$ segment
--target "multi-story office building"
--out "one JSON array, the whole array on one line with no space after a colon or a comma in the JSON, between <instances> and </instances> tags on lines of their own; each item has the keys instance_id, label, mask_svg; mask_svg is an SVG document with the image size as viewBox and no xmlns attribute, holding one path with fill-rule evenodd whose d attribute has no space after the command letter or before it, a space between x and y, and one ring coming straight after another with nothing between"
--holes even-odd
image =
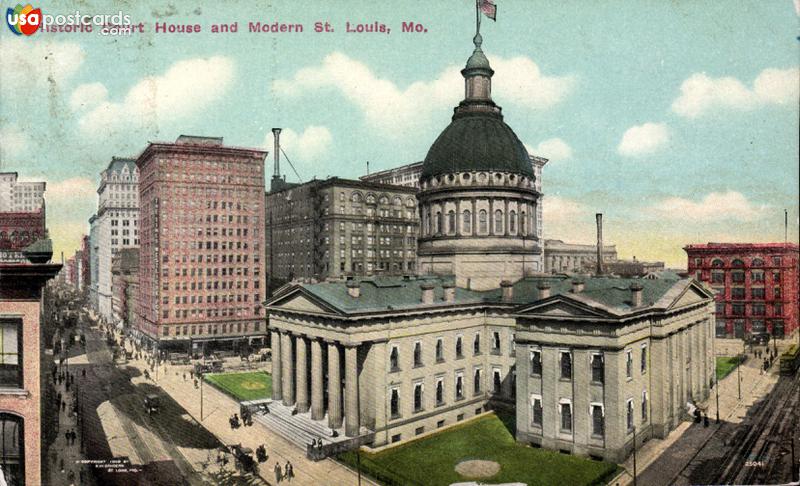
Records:
<instances>
[{"instance_id":1,"label":"multi-story office building","mask_svg":"<svg viewBox=\"0 0 800 486\"><path fill-rule=\"evenodd\" d=\"M596 270L597 252L597 245L566 243L561 240L551 239L544 239L544 268L546 273L560 273L564 272L587 273L592 273ZM617 251L615 245L604 245L603 250L603 258L604 264L608 264L617 260Z\"/></svg>"},{"instance_id":2,"label":"multi-story office building","mask_svg":"<svg viewBox=\"0 0 800 486\"><path fill-rule=\"evenodd\" d=\"M18 261L23 258L22 250L26 247L41 239L47 238L45 209L43 207L34 212L0 211L0 261Z\"/></svg>"},{"instance_id":3,"label":"multi-story office building","mask_svg":"<svg viewBox=\"0 0 800 486\"><path fill-rule=\"evenodd\" d=\"M96 215L92 215L89 220L90 230L88 239L89 261L89 301L91 308L97 310L99 306L98 288L99 272L99 236L100 230L99 221Z\"/></svg>"},{"instance_id":4,"label":"multi-story office building","mask_svg":"<svg viewBox=\"0 0 800 486\"><path fill-rule=\"evenodd\" d=\"M359 180L366 182L407 187L412 187L419 190L419 182L422 172L423 162L421 161L395 168L381 171L359 177Z\"/></svg>"},{"instance_id":5,"label":"multi-story office building","mask_svg":"<svg viewBox=\"0 0 800 486\"><path fill-rule=\"evenodd\" d=\"M52 253L49 240L40 239L20 251L11 240L0 240L0 253L6 253L9 258L0 260L0 345L0 430L2 434L2 447L0 451L0 463L5 484L14 485L22 484L33 485L42 484L44 424L42 399L44 401L45 380L53 361L53 357L44 355L42 290L47 281L55 277L62 266L49 263Z\"/></svg>"},{"instance_id":6,"label":"multi-story office building","mask_svg":"<svg viewBox=\"0 0 800 486\"><path fill-rule=\"evenodd\" d=\"M46 186L46 182L24 182L18 180L18 173L14 172L4 172L0 174L0 211L9 212L34 212L40 210L44 205L44 195Z\"/></svg>"},{"instance_id":7,"label":"multi-story office building","mask_svg":"<svg viewBox=\"0 0 800 486\"><path fill-rule=\"evenodd\" d=\"M264 151L224 146L222 138L182 136L173 143L150 143L136 161L140 175L141 224L140 231L138 326L151 343L161 347L201 349L210 342L220 345L264 338L266 332L261 303L265 296L264 246Z\"/></svg>"},{"instance_id":8,"label":"multi-story office building","mask_svg":"<svg viewBox=\"0 0 800 486\"><path fill-rule=\"evenodd\" d=\"M118 251L112 259L112 308L115 323L122 324L129 329L134 328L136 303L138 297L138 282L139 248L129 248Z\"/></svg>"},{"instance_id":9,"label":"multi-story office building","mask_svg":"<svg viewBox=\"0 0 800 486\"><path fill-rule=\"evenodd\" d=\"M267 250L268 271L273 287L295 279L308 281L352 275L400 275L416 273L416 246L419 222L414 188L335 178L283 188L266 194Z\"/></svg>"},{"instance_id":10,"label":"multi-story office building","mask_svg":"<svg viewBox=\"0 0 800 486\"><path fill-rule=\"evenodd\" d=\"M688 245L683 249L687 252L689 274L711 286L716 294L717 336L742 338L748 334L767 332L780 339L798 329L798 286L799 246L792 243L710 243Z\"/></svg>"},{"instance_id":11,"label":"multi-story office building","mask_svg":"<svg viewBox=\"0 0 800 486\"><path fill-rule=\"evenodd\" d=\"M101 181L98 190L99 199L96 219L90 224L96 239L96 283L95 288L98 314L109 323L113 319L112 303L111 274L112 256L121 249L139 247L139 172L134 159L114 157L105 170L101 174Z\"/></svg>"}]
</instances>

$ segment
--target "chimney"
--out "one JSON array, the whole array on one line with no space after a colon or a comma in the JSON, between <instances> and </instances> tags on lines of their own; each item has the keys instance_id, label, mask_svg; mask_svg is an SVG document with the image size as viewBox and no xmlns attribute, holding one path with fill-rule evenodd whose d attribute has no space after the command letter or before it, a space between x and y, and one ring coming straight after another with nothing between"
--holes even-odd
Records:
<instances>
[{"instance_id":1,"label":"chimney","mask_svg":"<svg viewBox=\"0 0 800 486\"><path fill-rule=\"evenodd\" d=\"M425 304L432 304L434 301L434 291L435 285L431 283L427 282L423 282L420 286L422 293L421 302Z\"/></svg>"},{"instance_id":2,"label":"chimney","mask_svg":"<svg viewBox=\"0 0 800 486\"><path fill-rule=\"evenodd\" d=\"M272 128L272 132L274 136L274 177L280 177L280 138L281 128Z\"/></svg>"},{"instance_id":3,"label":"chimney","mask_svg":"<svg viewBox=\"0 0 800 486\"><path fill-rule=\"evenodd\" d=\"M603 275L603 246L602 223L602 213L596 213L597 235L597 253L596 257L597 261L596 266L596 275Z\"/></svg>"},{"instance_id":4,"label":"chimney","mask_svg":"<svg viewBox=\"0 0 800 486\"><path fill-rule=\"evenodd\" d=\"M513 283L507 280L502 280L500 284L502 291L502 302L511 302L513 299Z\"/></svg>"},{"instance_id":5,"label":"chimney","mask_svg":"<svg viewBox=\"0 0 800 486\"><path fill-rule=\"evenodd\" d=\"M348 295L353 298L360 298L360 283L355 280L347 280L346 284Z\"/></svg>"},{"instance_id":6,"label":"chimney","mask_svg":"<svg viewBox=\"0 0 800 486\"><path fill-rule=\"evenodd\" d=\"M639 282L635 282L630 285L631 295L631 303L634 308L641 307L642 305L642 295L643 287Z\"/></svg>"},{"instance_id":7,"label":"chimney","mask_svg":"<svg viewBox=\"0 0 800 486\"><path fill-rule=\"evenodd\" d=\"M550 284L545 281L541 281L537 286L537 287L539 294L539 299L546 299L550 297L551 293L551 288Z\"/></svg>"},{"instance_id":8,"label":"chimney","mask_svg":"<svg viewBox=\"0 0 800 486\"><path fill-rule=\"evenodd\" d=\"M584 281L579 279L576 279L572 281L572 292L575 293L579 293L583 291L584 289Z\"/></svg>"},{"instance_id":9,"label":"chimney","mask_svg":"<svg viewBox=\"0 0 800 486\"><path fill-rule=\"evenodd\" d=\"M444 300L448 303L455 303L455 286L452 282L443 284L444 296Z\"/></svg>"}]
</instances>

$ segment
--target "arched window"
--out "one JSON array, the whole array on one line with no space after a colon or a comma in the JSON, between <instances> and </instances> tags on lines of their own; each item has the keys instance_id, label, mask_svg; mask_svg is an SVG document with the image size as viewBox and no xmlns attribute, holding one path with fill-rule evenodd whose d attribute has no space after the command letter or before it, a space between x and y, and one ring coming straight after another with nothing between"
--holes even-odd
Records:
<instances>
[{"instance_id":1,"label":"arched window","mask_svg":"<svg viewBox=\"0 0 800 486\"><path fill-rule=\"evenodd\" d=\"M763 260L759 258L754 258L751 263L751 267L762 267L764 266L764 262Z\"/></svg>"},{"instance_id":2,"label":"arched window","mask_svg":"<svg viewBox=\"0 0 800 486\"><path fill-rule=\"evenodd\" d=\"M494 228L495 234L501 234L503 231L503 212L499 209L495 211L495 224Z\"/></svg>"},{"instance_id":3,"label":"arched window","mask_svg":"<svg viewBox=\"0 0 800 486\"><path fill-rule=\"evenodd\" d=\"M732 267L737 268L742 268L744 267L744 263L743 261L739 259L735 259L732 263Z\"/></svg>"},{"instance_id":4,"label":"arched window","mask_svg":"<svg viewBox=\"0 0 800 486\"><path fill-rule=\"evenodd\" d=\"M527 234L526 229L527 225L526 214L524 211L521 213L520 230L520 231L522 235L526 235Z\"/></svg>"},{"instance_id":5,"label":"arched window","mask_svg":"<svg viewBox=\"0 0 800 486\"><path fill-rule=\"evenodd\" d=\"M472 229L471 228L471 212L468 210L463 211L462 227L462 231L465 233L471 233Z\"/></svg>"},{"instance_id":6,"label":"arched window","mask_svg":"<svg viewBox=\"0 0 800 486\"><path fill-rule=\"evenodd\" d=\"M448 213L448 234L454 234L456 231L456 219L455 212L451 209Z\"/></svg>"},{"instance_id":7,"label":"arched window","mask_svg":"<svg viewBox=\"0 0 800 486\"><path fill-rule=\"evenodd\" d=\"M397 206L401 206L402 205L402 201L400 197L396 196L393 199L393 205Z\"/></svg>"},{"instance_id":8,"label":"arched window","mask_svg":"<svg viewBox=\"0 0 800 486\"><path fill-rule=\"evenodd\" d=\"M488 232L487 219L487 211L483 209L479 211L479 233L481 234L485 234Z\"/></svg>"},{"instance_id":9,"label":"arched window","mask_svg":"<svg viewBox=\"0 0 800 486\"><path fill-rule=\"evenodd\" d=\"M436 216L436 234L442 234L442 213L437 211Z\"/></svg>"},{"instance_id":10,"label":"arched window","mask_svg":"<svg viewBox=\"0 0 800 486\"><path fill-rule=\"evenodd\" d=\"M724 262L720 259L714 259L712 262L712 267L717 268L721 268L724 266Z\"/></svg>"},{"instance_id":11,"label":"arched window","mask_svg":"<svg viewBox=\"0 0 800 486\"><path fill-rule=\"evenodd\" d=\"M510 213L509 226L509 232L511 233L515 233L516 231L516 219L517 215L516 211L512 210Z\"/></svg>"},{"instance_id":12,"label":"arched window","mask_svg":"<svg viewBox=\"0 0 800 486\"><path fill-rule=\"evenodd\" d=\"M356 192L354 193L353 193L351 198L353 203L361 203L362 199L362 197L360 193Z\"/></svg>"},{"instance_id":13,"label":"arched window","mask_svg":"<svg viewBox=\"0 0 800 486\"><path fill-rule=\"evenodd\" d=\"M425 220L426 218L425 230L427 235L431 235L432 231L432 227L431 214L430 210L428 209L426 213Z\"/></svg>"},{"instance_id":14,"label":"arched window","mask_svg":"<svg viewBox=\"0 0 800 486\"><path fill-rule=\"evenodd\" d=\"M2 471L6 484L15 485L24 483L24 465L25 461L24 452L24 424L22 418L12 414L6 413L0 413L0 464L2 464Z\"/></svg>"}]
</instances>

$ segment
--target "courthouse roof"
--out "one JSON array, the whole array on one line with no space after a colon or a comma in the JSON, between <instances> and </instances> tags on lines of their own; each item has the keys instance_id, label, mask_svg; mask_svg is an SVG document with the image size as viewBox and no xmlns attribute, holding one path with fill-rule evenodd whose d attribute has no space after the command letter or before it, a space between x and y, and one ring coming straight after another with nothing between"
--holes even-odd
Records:
<instances>
[{"instance_id":1,"label":"courthouse roof","mask_svg":"<svg viewBox=\"0 0 800 486\"><path fill-rule=\"evenodd\" d=\"M555 296L567 296L584 304L604 309L614 314L624 314L653 307L666 308L692 283L692 279L681 279L676 275L666 275L658 279L620 278L612 277L586 277L582 279L583 289L577 293L573 293L573 279L565 275L553 276L528 277L513 283L513 299L504 303L501 288L485 291L478 291L462 288L455 288L454 303L445 302L445 287L453 287L453 277L369 277L350 280L349 284L358 283L359 297L351 297L348 292L348 282L342 281L292 285L277 294L266 304L271 308L277 308L295 292L301 292L321 303L345 315L398 311L424 310L430 307L499 305L513 307L527 306L541 300L539 287L543 284L549 285L551 298ZM642 287L642 306L633 307L631 288L634 284ZM423 286L433 287L434 297L432 304L422 303Z\"/></svg>"}]
</instances>

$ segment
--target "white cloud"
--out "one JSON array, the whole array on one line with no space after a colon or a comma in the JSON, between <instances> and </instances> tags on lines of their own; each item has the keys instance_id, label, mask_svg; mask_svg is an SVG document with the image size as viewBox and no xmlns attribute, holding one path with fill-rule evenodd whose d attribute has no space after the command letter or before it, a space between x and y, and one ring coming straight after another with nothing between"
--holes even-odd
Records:
<instances>
[{"instance_id":1,"label":"white cloud","mask_svg":"<svg viewBox=\"0 0 800 486\"><path fill-rule=\"evenodd\" d=\"M70 107L75 111L79 111L90 110L100 104L106 102L108 93L107 88L101 83L95 82L80 85L75 89L70 97Z\"/></svg>"},{"instance_id":2,"label":"white cloud","mask_svg":"<svg viewBox=\"0 0 800 486\"><path fill-rule=\"evenodd\" d=\"M365 64L339 52L333 52L324 58L321 65L299 69L291 79L280 79L273 82L272 89L278 96L295 97L307 92L325 88L330 88L340 91L344 97L356 105L363 113L367 122L382 134L401 139L409 130L418 129L431 120L431 116L457 104L463 95L463 79L457 66L451 66L442 71L436 79L429 81L416 81L403 90L390 80L381 78ZM559 102L571 91L574 81L573 77L550 77L542 75L537 65L528 58L520 57L508 59L492 57L491 62L496 72L493 83L502 87L500 99L506 99L529 108L545 109Z\"/></svg>"},{"instance_id":3,"label":"white cloud","mask_svg":"<svg viewBox=\"0 0 800 486\"><path fill-rule=\"evenodd\" d=\"M75 177L60 181L48 181L46 185L45 197L49 203L56 201L64 201L85 199L92 198L96 192L96 186L90 179L83 177Z\"/></svg>"},{"instance_id":4,"label":"white cloud","mask_svg":"<svg viewBox=\"0 0 800 486\"><path fill-rule=\"evenodd\" d=\"M28 97L36 93L35 99L40 100L43 96L36 91L43 88L53 88L63 89L65 82L71 78L79 69L85 58L85 53L79 44L68 42L60 42L43 38L32 39L13 36L5 36L0 42L0 71L0 87L9 97L5 99L11 100L20 97Z\"/></svg>"},{"instance_id":5,"label":"white cloud","mask_svg":"<svg viewBox=\"0 0 800 486\"><path fill-rule=\"evenodd\" d=\"M547 158L550 162L564 160L571 158L573 154L572 148L560 138L552 138L540 142L537 146L532 148L526 145L526 148L531 155L535 155Z\"/></svg>"},{"instance_id":6,"label":"white cloud","mask_svg":"<svg viewBox=\"0 0 800 486\"><path fill-rule=\"evenodd\" d=\"M156 129L160 123L182 119L201 112L224 95L233 82L235 66L231 59L219 56L182 60L172 65L164 74L145 78L132 87L122 102L103 101L82 117L79 121L79 128L86 134L107 134L127 128L136 129ZM72 93L77 100L81 94Z\"/></svg>"},{"instance_id":7,"label":"white cloud","mask_svg":"<svg viewBox=\"0 0 800 486\"><path fill-rule=\"evenodd\" d=\"M617 148L618 152L622 155L631 157L650 154L654 153L664 146L669 141L669 129L665 124L648 122L641 125L637 125L630 128L625 132Z\"/></svg>"},{"instance_id":8,"label":"white cloud","mask_svg":"<svg viewBox=\"0 0 800 486\"><path fill-rule=\"evenodd\" d=\"M24 154L28 147L28 138L25 133L20 130L16 125L9 124L0 127L0 161L5 161L13 159L19 159Z\"/></svg>"},{"instance_id":9,"label":"white cloud","mask_svg":"<svg viewBox=\"0 0 800 486\"><path fill-rule=\"evenodd\" d=\"M305 128L303 132L299 134L291 129L283 129L280 136L281 147L288 155L290 159L307 160L315 159L329 151L332 140L332 135L327 127L312 125ZM271 150L273 146L273 136L271 132L265 136L264 146Z\"/></svg>"},{"instance_id":10,"label":"white cloud","mask_svg":"<svg viewBox=\"0 0 800 486\"><path fill-rule=\"evenodd\" d=\"M757 206L752 203L741 193L733 191L725 192L712 192L699 201L676 197L667 198L649 208L648 212L660 218L685 221L704 222L710 222L729 219L743 221L753 221L759 218L766 208L765 206Z\"/></svg>"},{"instance_id":11,"label":"white cloud","mask_svg":"<svg viewBox=\"0 0 800 486\"><path fill-rule=\"evenodd\" d=\"M796 104L800 88L800 72L798 68L781 69L769 68L763 70L754 80L752 90L734 77L713 78L703 73L695 73L682 83L680 96L672 104L672 110L679 115L690 118L695 118L711 111L721 109L750 110L768 104Z\"/></svg>"},{"instance_id":12,"label":"white cloud","mask_svg":"<svg viewBox=\"0 0 800 486\"><path fill-rule=\"evenodd\" d=\"M590 207L574 200L558 196L547 195L542 200L542 220L544 237L550 239L557 239L574 243L582 243L591 242L594 236L593 227L595 223L594 217Z\"/></svg>"}]
</instances>

